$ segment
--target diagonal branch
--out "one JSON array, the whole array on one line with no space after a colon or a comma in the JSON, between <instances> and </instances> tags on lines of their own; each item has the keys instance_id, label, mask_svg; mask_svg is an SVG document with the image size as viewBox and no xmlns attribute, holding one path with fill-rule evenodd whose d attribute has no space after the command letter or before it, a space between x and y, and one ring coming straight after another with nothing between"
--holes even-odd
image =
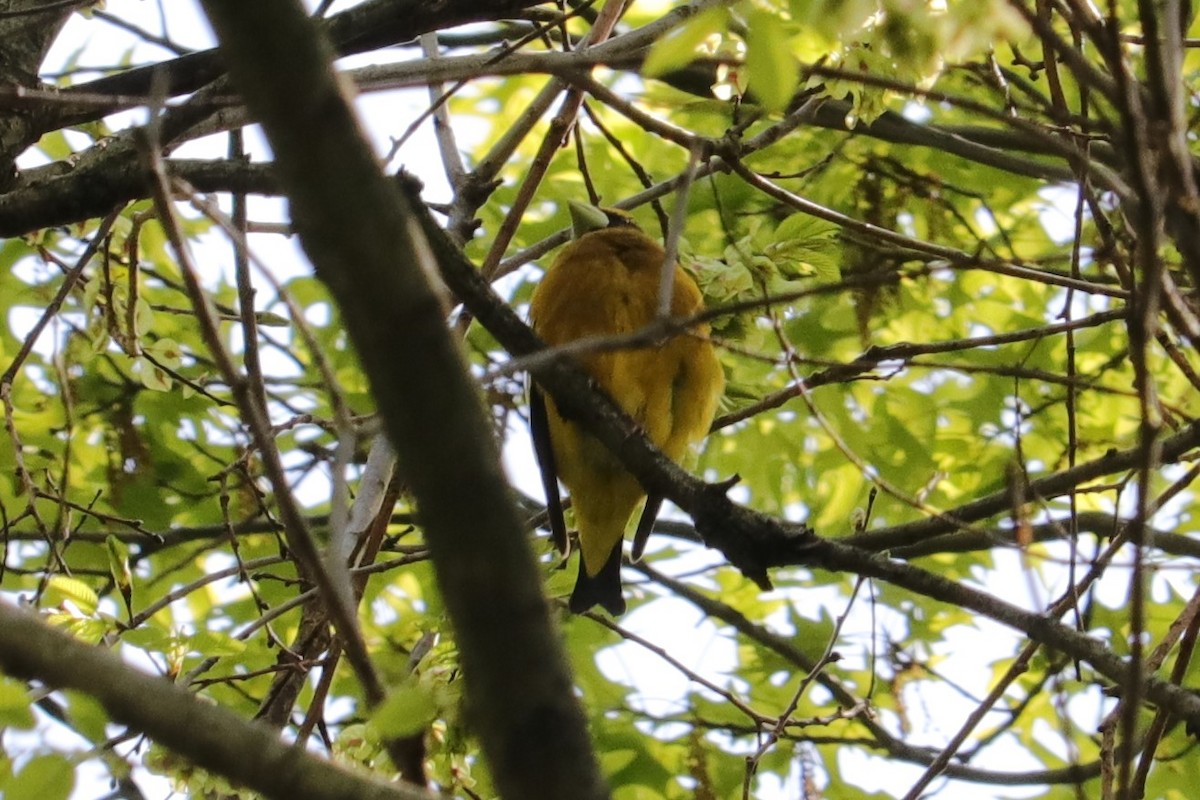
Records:
<instances>
[{"instance_id":1,"label":"diagonal branch","mask_svg":"<svg viewBox=\"0 0 1200 800\"><path fill-rule=\"evenodd\" d=\"M471 23L498 20L514 16L524 9L538 4L538 0L449 0L433 3L422 0L370 0L339 13L320 23L334 44L338 56L352 55L412 41L424 33ZM60 95L65 99L80 95L106 95L149 96L159 80L168 98L196 91L224 75L225 69L218 50L212 49L188 54L163 62L131 68L121 72L65 88ZM46 119L47 130L94 120L121 109L121 102L106 106L88 104L74 108L62 107L53 119Z\"/></svg>"},{"instance_id":2,"label":"diagonal branch","mask_svg":"<svg viewBox=\"0 0 1200 800\"><path fill-rule=\"evenodd\" d=\"M268 797L289 800L300 797L317 800L431 800L432 795L416 789L384 783L344 769L281 740L277 733L264 725L252 723L219 706L201 700L188 691L166 679L145 674L126 665L118 655L102 647L89 646L41 621L35 614L0 601L0 666L7 675L39 681L51 688L79 690L97 699L114 720L144 733L198 765L221 774Z\"/></svg>"},{"instance_id":3,"label":"diagonal branch","mask_svg":"<svg viewBox=\"0 0 1200 800\"><path fill-rule=\"evenodd\" d=\"M611 400L596 392L581 372L569 364L550 362L535 370L536 379L570 418L604 443L649 491L664 494L695 519L697 530L706 544L721 551L731 564L766 588L768 567L803 565L879 578L924 596L978 612L1088 664L1127 691L1127 663L1099 641L1054 620L924 570L842 543L820 538L805 526L788 523L737 505L726 496L726 484L710 485L687 473L655 449ZM515 357L528 354L541 346L536 337L494 293L475 268L441 233L426 211L421 220L448 283L476 317ZM1143 676L1133 691L1189 720L1200 720L1200 697L1159 679ZM1137 461L1137 451L1111 455L1082 466L1066 478L1050 475L1046 489L1064 481L1080 482L1086 470L1120 470L1127 460ZM1200 444L1200 423L1163 442L1162 455L1167 461Z\"/></svg>"}]
</instances>

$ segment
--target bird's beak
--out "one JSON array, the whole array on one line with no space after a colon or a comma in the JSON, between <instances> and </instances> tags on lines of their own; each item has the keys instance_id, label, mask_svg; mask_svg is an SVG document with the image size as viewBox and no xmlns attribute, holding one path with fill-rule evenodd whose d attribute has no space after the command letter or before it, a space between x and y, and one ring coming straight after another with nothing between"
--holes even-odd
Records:
<instances>
[{"instance_id":1,"label":"bird's beak","mask_svg":"<svg viewBox=\"0 0 1200 800\"><path fill-rule=\"evenodd\" d=\"M572 223L573 236L577 239L587 233L605 229L609 226L608 215L601 209L592 205L575 201L569 201L568 205Z\"/></svg>"}]
</instances>

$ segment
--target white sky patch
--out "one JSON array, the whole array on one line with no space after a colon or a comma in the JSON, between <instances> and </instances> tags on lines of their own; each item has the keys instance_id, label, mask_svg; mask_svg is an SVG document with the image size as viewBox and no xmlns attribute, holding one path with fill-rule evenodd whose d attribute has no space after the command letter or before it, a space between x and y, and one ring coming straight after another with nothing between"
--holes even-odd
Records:
<instances>
[{"instance_id":1,"label":"white sky patch","mask_svg":"<svg viewBox=\"0 0 1200 800\"><path fill-rule=\"evenodd\" d=\"M1047 234L1055 243L1061 245L1071 241L1075 234L1075 210L1078 199L1078 189L1073 186L1058 185L1044 187L1037 193L1046 201L1039 213L1041 223Z\"/></svg>"}]
</instances>

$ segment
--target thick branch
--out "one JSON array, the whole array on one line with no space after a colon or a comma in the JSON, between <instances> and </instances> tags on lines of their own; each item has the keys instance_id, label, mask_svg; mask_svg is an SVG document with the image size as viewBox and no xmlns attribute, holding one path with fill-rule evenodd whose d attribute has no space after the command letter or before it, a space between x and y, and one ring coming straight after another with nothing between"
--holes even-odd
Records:
<instances>
[{"instance_id":1,"label":"thick branch","mask_svg":"<svg viewBox=\"0 0 1200 800\"><path fill-rule=\"evenodd\" d=\"M501 794L507 797L592 799L608 797L587 739L585 716L571 690L572 682L560 643L551 626L538 572L520 519L510 499L493 439L460 350L445 326L445 307L431 283L434 267L406 199L382 174L331 65L332 52L293 0L205 0L236 85L263 126L276 156L277 175L289 198L295 227L318 273L337 299L417 502L440 585L457 634L476 728Z\"/></svg>"},{"instance_id":2,"label":"thick branch","mask_svg":"<svg viewBox=\"0 0 1200 800\"><path fill-rule=\"evenodd\" d=\"M101 647L89 646L41 621L36 615L0 601L0 666L6 674L24 679L35 679L54 689L74 689L96 698L114 720L145 734L202 767L272 798L326 800L430 800L431 795L419 790L386 784L321 760L302 749L281 741L277 733L264 725L244 719L219 706L204 701L166 679L149 675L129 667L114 653Z\"/></svg>"},{"instance_id":3,"label":"thick branch","mask_svg":"<svg viewBox=\"0 0 1200 800\"><path fill-rule=\"evenodd\" d=\"M37 71L51 44L73 11L71 7L58 4L48 5L42 0L0 0L0 47L0 86L32 88L38 86ZM0 191L6 190L16 176L11 164L18 155L39 138L44 128L43 115L36 109L5 108L0 111Z\"/></svg>"},{"instance_id":4,"label":"thick branch","mask_svg":"<svg viewBox=\"0 0 1200 800\"><path fill-rule=\"evenodd\" d=\"M149 183L133 152L129 151L113 158L103 157L92 160L65 174L54 164L31 176L33 180L6 194L0 194L0 237L17 236L45 228L69 224L102 216L117 207L149 196ZM279 188L268 164L229 161L176 160L167 162L171 174L185 180L201 192L231 192L261 194L276 194Z\"/></svg>"},{"instance_id":5,"label":"thick branch","mask_svg":"<svg viewBox=\"0 0 1200 800\"><path fill-rule=\"evenodd\" d=\"M525 8L539 4L540 0L447 0L435 3L424 0L370 0L334 15L322 23L339 56L353 55L414 40L423 33L470 23L503 19L515 15ZM219 52L214 49L187 54L168 61L133 68L64 89L61 96L68 100L74 95L116 95L148 97L156 87L153 82L160 80L168 98L195 91L222 76L225 70ZM107 106L90 104L76 108L61 107L52 127L56 128L98 119L125 106L119 103Z\"/></svg>"}]
</instances>

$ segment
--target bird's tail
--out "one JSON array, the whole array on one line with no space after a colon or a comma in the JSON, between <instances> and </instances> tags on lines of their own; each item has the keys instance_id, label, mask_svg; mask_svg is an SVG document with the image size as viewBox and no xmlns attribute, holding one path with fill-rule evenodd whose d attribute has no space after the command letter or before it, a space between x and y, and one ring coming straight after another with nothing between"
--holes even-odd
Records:
<instances>
[{"instance_id":1,"label":"bird's tail","mask_svg":"<svg viewBox=\"0 0 1200 800\"><path fill-rule=\"evenodd\" d=\"M622 542L619 538L604 565L594 576L588 575L581 553L579 561L579 573L569 602L571 613L582 614L598 604L613 615L618 616L625 612L626 604L623 595L620 577L620 571L622 555Z\"/></svg>"}]
</instances>

